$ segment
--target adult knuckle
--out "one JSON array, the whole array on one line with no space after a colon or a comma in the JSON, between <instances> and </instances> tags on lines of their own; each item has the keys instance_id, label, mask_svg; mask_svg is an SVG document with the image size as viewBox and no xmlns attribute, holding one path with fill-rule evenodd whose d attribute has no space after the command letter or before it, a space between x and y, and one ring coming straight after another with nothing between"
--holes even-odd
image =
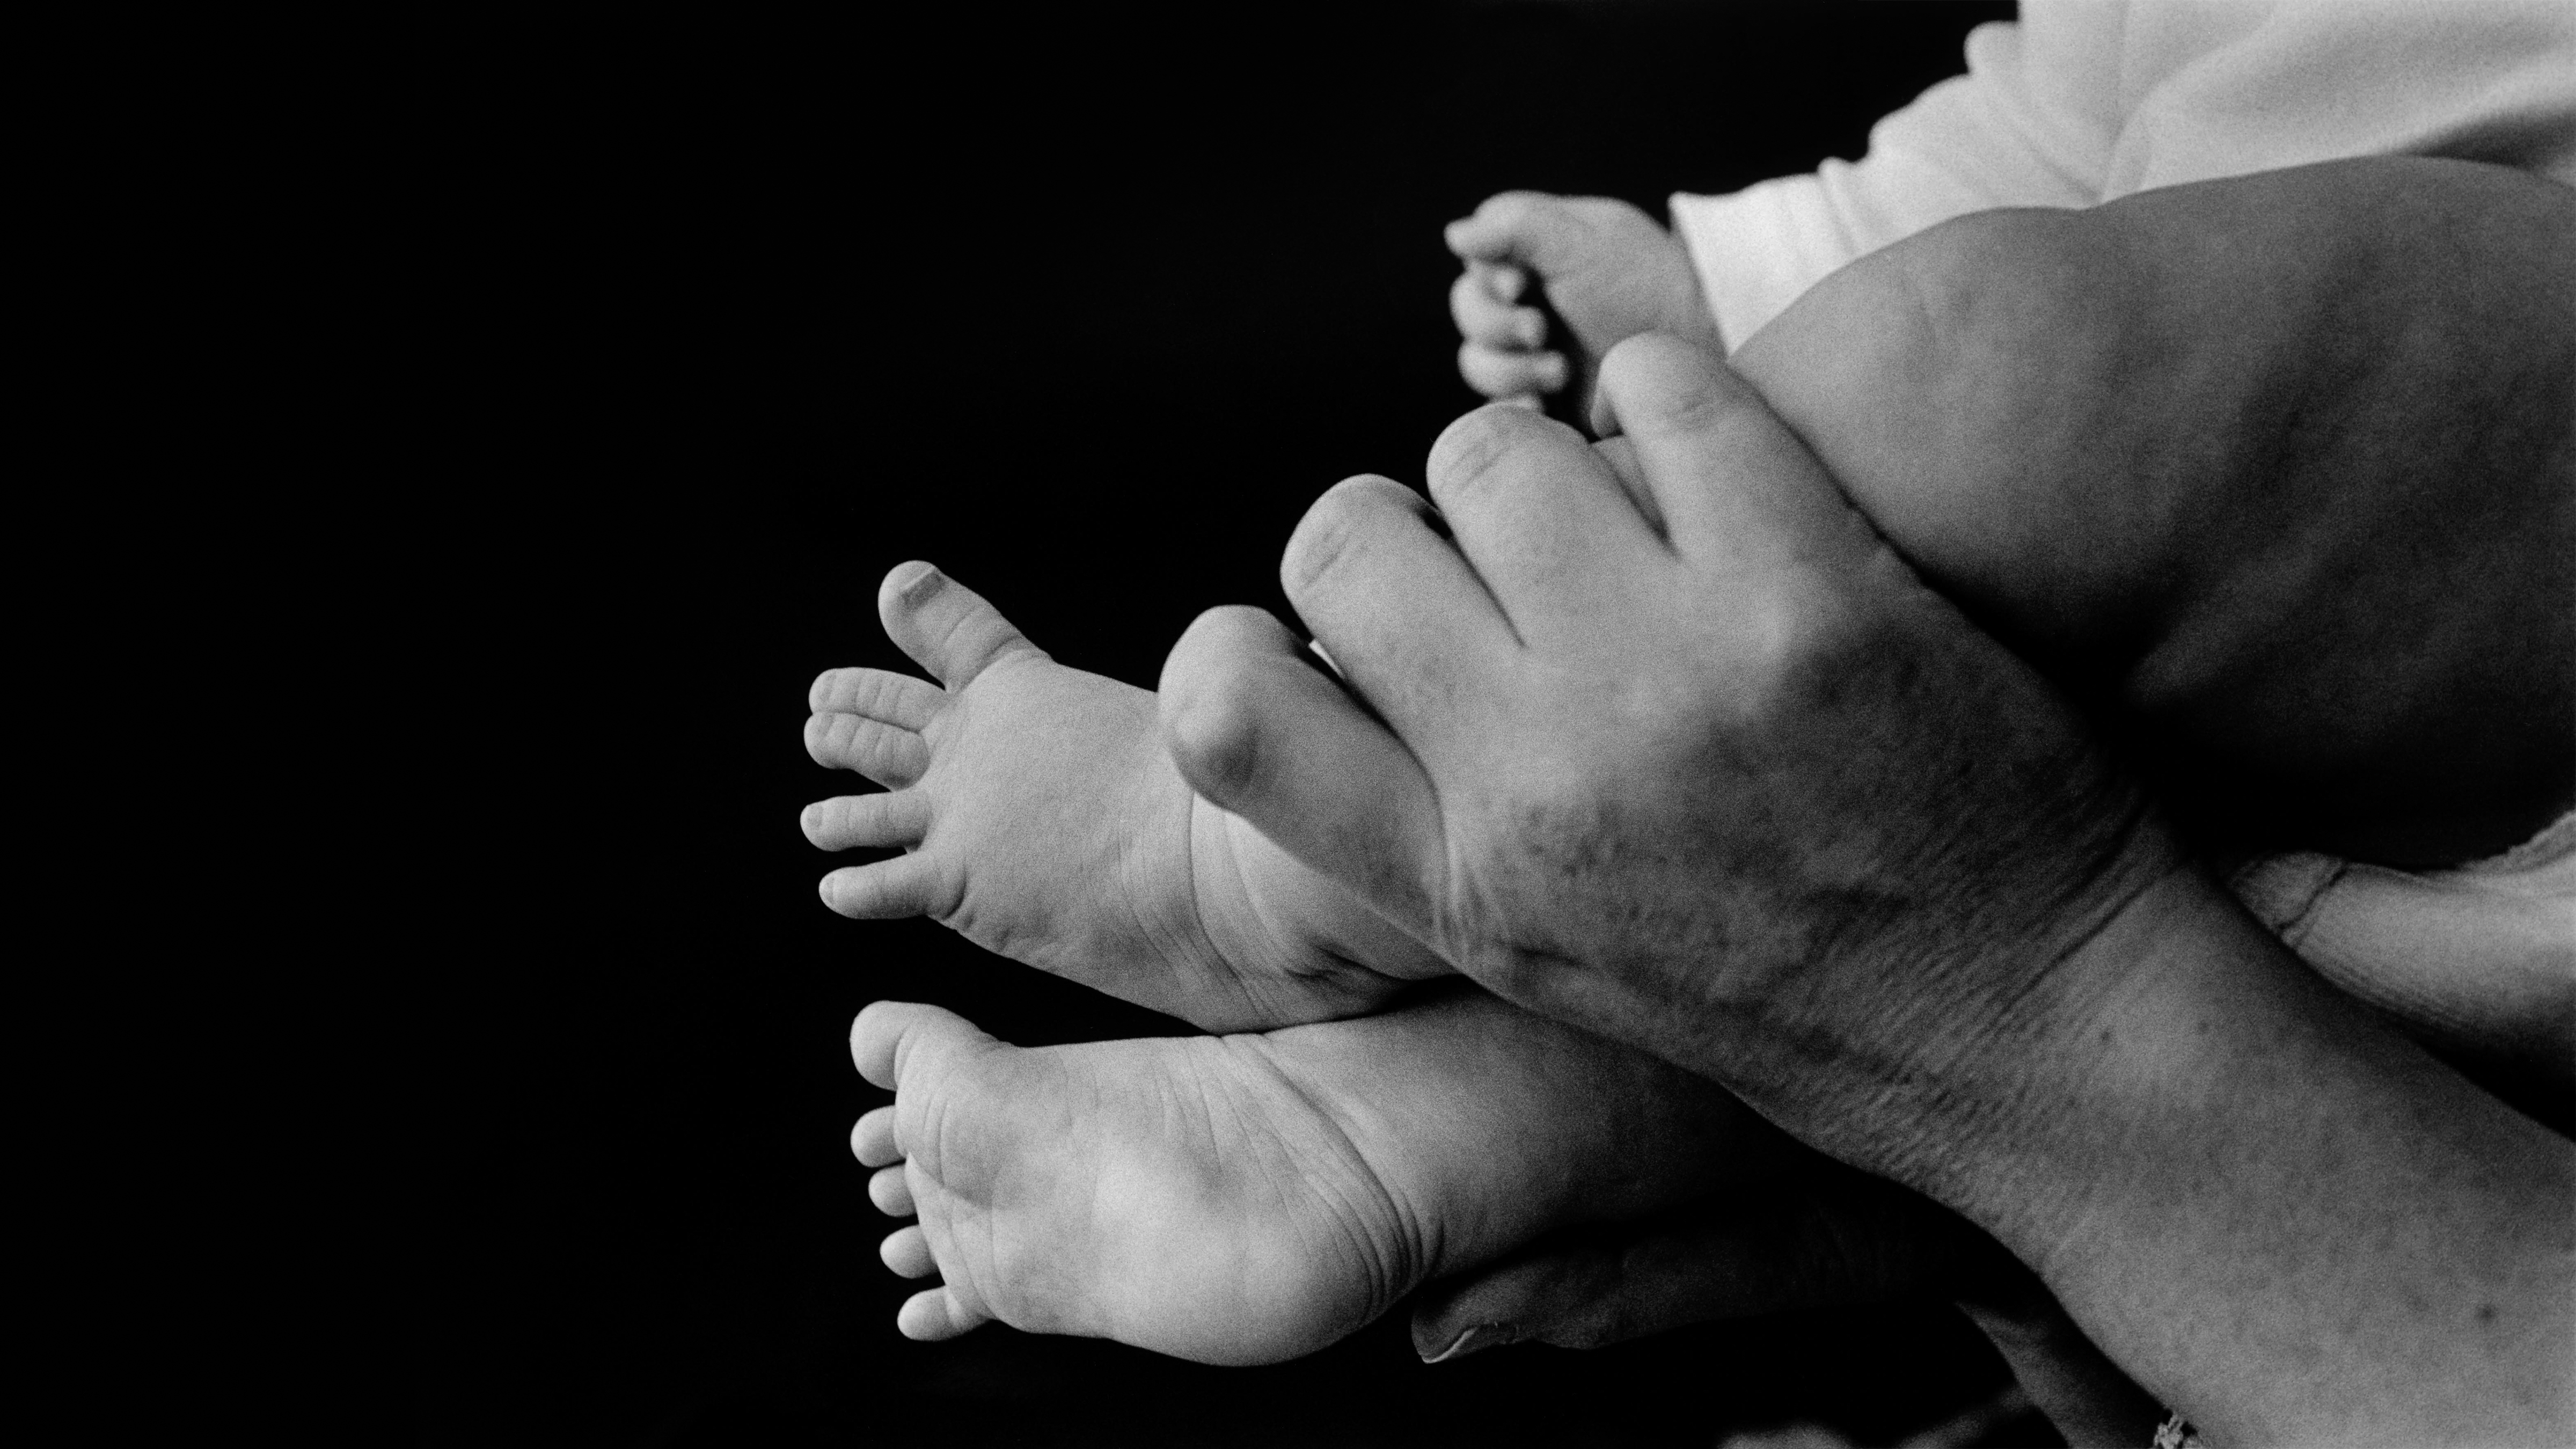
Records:
<instances>
[{"instance_id":1,"label":"adult knuckle","mask_svg":"<svg viewBox=\"0 0 2576 1449\"><path fill-rule=\"evenodd\" d=\"M1487 406L1470 413L1452 423L1435 441L1426 471L1434 494L1447 498L1472 492L1481 481L1491 478L1517 442L1523 417L1518 411Z\"/></svg>"},{"instance_id":2,"label":"adult knuckle","mask_svg":"<svg viewBox=\"0 0 2576 1449\"><path fill-rule=\"evenodd\" d=\"M1212 795L1232 798L1260 784L1266 760L1256 720L1243 701L1231 690L1196 683L1183 689L1172 704L1172 737L1176 752L1187 764L1194 781Z\"/></svg>"},{"instance_id":3,"label":"adult knuckle","mask_svg":"<svg viewBox=\"0 0 2576 1449\"><path fill-rule=\"evenodd\" d=\"M1282 557L1282 583L1292 599L1310 591L1350 565L1364 547L1360 491L1352 479L1327 492L1308 511L1295 530Z\"/></svg>"},{"instance_id":4,"label":"adult knuckle","mask_svg":"<svg viewBox=\"0 0 2576 1449\"><path fill-rule=\"evenodd\" d=\"M1811 581L1800 580L1773 591L1744 611L1732 654L1738 701L1750 721L1804 713L1818 698L1831 696L1878 641L1870 616L1835 591Z\"/></svg>"}]
</instances>

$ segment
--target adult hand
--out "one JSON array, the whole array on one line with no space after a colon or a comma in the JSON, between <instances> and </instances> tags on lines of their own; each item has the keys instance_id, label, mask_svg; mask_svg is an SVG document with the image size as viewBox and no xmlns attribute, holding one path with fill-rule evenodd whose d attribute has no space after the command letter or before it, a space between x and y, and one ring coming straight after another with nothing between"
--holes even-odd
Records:
<instances>
[{"instance_id":1,"label":"adult hand","mask_svg":"<svg viewBox=\"0 0 2576 1449\"><path fill-rule=\"evenodd\" d=\"M1413 494L1381 478L1354 479L1324 496L1298 528L1282 567L1290 599L1378 718L1303 663L1297 639L1258 610L1219 610L1201 618L1175 650L1162 680L1167 740L1192 786L1359 891L1498 994L1708 1073L1834 1155L1887 1172L1946 1147L1927 1140L1914 1088L2011 1092L2009 1043L2077 948L2179 859L2055 694L1916 580L1745 385L1705 351L1650 334L1614 348L1601 369L1604 403L1634 449L1640 497L1573 431L1518 410L1487 407L1455 423L1434 448L1428 471L1449 535ZM1972 1086L1952 1069L1991 1063L2000 1071Z\"/></svg>"},{"instance_id":2,"label":"adult hand","mask_svg":"<svg viewBox=\"0 0 2576 1449\"><path fill-rule=\"evenodd\" d=\"M1801 1309L1926 1297L1953 1299L1994 1343L2030 1399L2073 1444L2144 1444L2164 1411L2088 1341L2026 1268L1966 1221L1893 1184L1821 1165L1756 1197L1723 1193L1641 1222L1599 1225L1548 1236L1501 1262L1426 1286L1417 1296L1410 1329L1418 1354L1435 1363L1520 1341L1588 1349L1696 1324Z\"/></svg>"},{"instance_id":3,"label":"adult hand","mask_svg":"<svg viewBox=\"0 0 2576 1449\"><path fill-rule=\"evenodd\" d=\"M1601 389L1635 451L1642 509L1603 456L1544 418L1488 407L1445 433L1429 466L1447 535L1415 496L1380 478L1344 483L1309 512L1282 564L1288 594L1359 697L1309 668L1294 636L1258 611L1218 610L1192 626L1163 676L1165 739L1191 785L1362 896L1499 994L1710 1075L1813 1146L1925 1192L2003 1241L2125 1371L2218 1438L2562 1443L2576 1420L2574 1153L2315 980L2180 855L2054 693L1924 586L1851 509L1812 458L1719 362L1669 337L1627 341L1604 361Z\"/></svg>"}]
</instances>

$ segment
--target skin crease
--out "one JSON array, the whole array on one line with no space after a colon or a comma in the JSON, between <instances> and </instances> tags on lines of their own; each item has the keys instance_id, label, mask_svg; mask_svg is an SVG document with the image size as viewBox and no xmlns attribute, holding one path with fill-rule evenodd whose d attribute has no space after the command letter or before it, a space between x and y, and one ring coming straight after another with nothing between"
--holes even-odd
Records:
<instances>
[{"instance_id":1,"label":"skin crease","mask_svg":"<svg viewBox=\"0 0 2576 1449\"><path fill-rule=\"evenodd\" d=\"M1177 648L1163 683L1166 731L1192 785L1363 893L1501 994L1712 1075L1812 1145L1921 1188L1996 1234L2145 1386L2221 1435L2551 1440L2568 1429L2569 1150L2319 985L2198 873L2037 680L1915 581L1741 382L1680 343L1644 337L1613 351L1601 376L1665 525L1651 529L1608 467L1559 428L1511 409L1471 414L1435 450L1430 475L1450 536L1431 530L1412 495L1376 479L1344 484L1310 512L1282 568L1291 599L1374 712L1289 664L1296 640L1251 610L1206 615ZM2212 1302L2236 1319L2187 1343L2169 1329ZM2318 1258L2318 1243L2381 1242L2369 1262ZM2465 1294L2483 1298L2477 1333L2450 1327ZM2206 1197L2172 1203L2175 1181L2206 1185Z\"/></svg>"}]
</instances>

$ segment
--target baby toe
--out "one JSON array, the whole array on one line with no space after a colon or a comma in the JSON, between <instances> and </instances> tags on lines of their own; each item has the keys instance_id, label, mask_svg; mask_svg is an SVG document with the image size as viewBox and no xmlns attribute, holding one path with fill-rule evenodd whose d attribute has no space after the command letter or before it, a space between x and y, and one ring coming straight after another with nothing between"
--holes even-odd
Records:
<instances>
[{"instance_id":1,"label":"baby toe","mask_svg":"<svg viewBox=\"0 0 2576 1449\"><path fill-rule=\"evenodd\" d=\"M994 662L1017 653L1041 654L991 603L924 563L900 564L881 584L879 603L880 620L892 642L952 690L962 689Z\"/></svg>"},{"instance_id":2,"label":"baby toe","mask_svg":"<svg viewBox=\"0 0 2576 1449\"><path fill-rule=\"evenodd\" d=\"M827 907L851 919L902 919L926 915L944 915L950 895L942 870L924 854L914 853L893 859L831 872L818 885L819 896Z\"/></svg>"},{"instance_id":3,"label":"baby toe","mask_svg":"<svg viewBox=\"0 0 2576 1449\"><path fill-rule=\"evenodd\" d=\"M805 726L805 743L812 760L829 768L850 769L881 785L898 790L913 784L929 766L930 754L927 742L918 734L863 715L833 712L812 715Z\"/></svg>"},{"instance_id":4,"label":"baby toe","mask_svg":"<svg viewBox=\"0 0 2576 1449\"><path fill-rule=\"evenodd\" d=\"M957 1337L988 1321L990 1317L972 1311L947 1288L937 1288L916 1294L899 1309L897 1327L906 1337L922 1341L934 1341Z\"/></svg>"},{"instance_id":5,"label":"baby toe","mask_svg":"<svg viewBox=\"0 0 2576 1449\"><path fill-rule=\"evenodd\" d=\"M889 1105L865 1113L854 1127L851 1136L851 1145L854 1156L864 1166L882 1168L901 1161L903 1155L895 1140L895 1108Z\"/></svg>"},{"instance_id":6,"label":"baby toe","mask_svg":"<svg viewBox=\"0 0 2576 1449\"><path fill-rule=\"evenodd\" d=\"M915 1215L916 1209L905 1167L899 1165L886 1167L872 1175L869 1186L870 1199L880 1212L893 1217L907 1217Z\"/></svg>"},{"instance_id":7,"label":"baby toe","mask_svg":"<svg viewBox=\"0 0 2576 1449\"><path fill-rule=\"evenodd\" d=\"M820 849L882 848L917 845L926 835L932 814L928 799L917 792L900 792L840 797L807 806L799 821L807 840Z\"/></svg>"},{"instance_id":8,"label":"baby toe","mask_svg":"<svg viewBox=\"0 0 2576 1449\"><path fill-rule=\"evenodd\" d=\"M916 1225L899 1229L885 1238L881 1244L880 1256L886 1267L898 1276L908 1279L916 1279L932 1275L939 1270L925 1231Z\"/></svg>"}]
</instances>

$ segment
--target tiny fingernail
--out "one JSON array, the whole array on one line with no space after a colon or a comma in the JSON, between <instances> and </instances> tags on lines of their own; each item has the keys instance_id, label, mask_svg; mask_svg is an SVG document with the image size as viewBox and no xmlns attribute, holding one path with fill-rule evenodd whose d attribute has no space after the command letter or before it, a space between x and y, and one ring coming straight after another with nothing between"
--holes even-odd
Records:
<instances>
[{"instance_id":1,"label":"tiny fingernail","mask_svg":"<svg viewBox=\"0 0 2576 1449\"><path fill-rule=\"evenodd\" d=\"M1437 1355L1424 1357L1425 1364L1443 1363L1496 1346L1507 1344L1517 1340L1514 1325L1499 1323L1473 1325L1462 1333Z\"/></svg>"},{"instance_id":2,"label":"tiny fingernail","mask_svg":"<svg viewBox=\"0 0 2576 1449\"><path fill-rule=\"evenodd\" d=\"M818 802L807 807L800 813L800 827L809 837L818 833L821 825L823 806Z\"/></svg>"},{"instance_id":3,"label":"tiny fingernail","mask_svg":"<svg viewBox=\"0 0 2576 1449\"><path fill-rule=\"evenodd\" d=\"M828 908L835 904L832 886L833 878L827 875L818 884L818 896Z\"/></svg>"}]
</instances>

